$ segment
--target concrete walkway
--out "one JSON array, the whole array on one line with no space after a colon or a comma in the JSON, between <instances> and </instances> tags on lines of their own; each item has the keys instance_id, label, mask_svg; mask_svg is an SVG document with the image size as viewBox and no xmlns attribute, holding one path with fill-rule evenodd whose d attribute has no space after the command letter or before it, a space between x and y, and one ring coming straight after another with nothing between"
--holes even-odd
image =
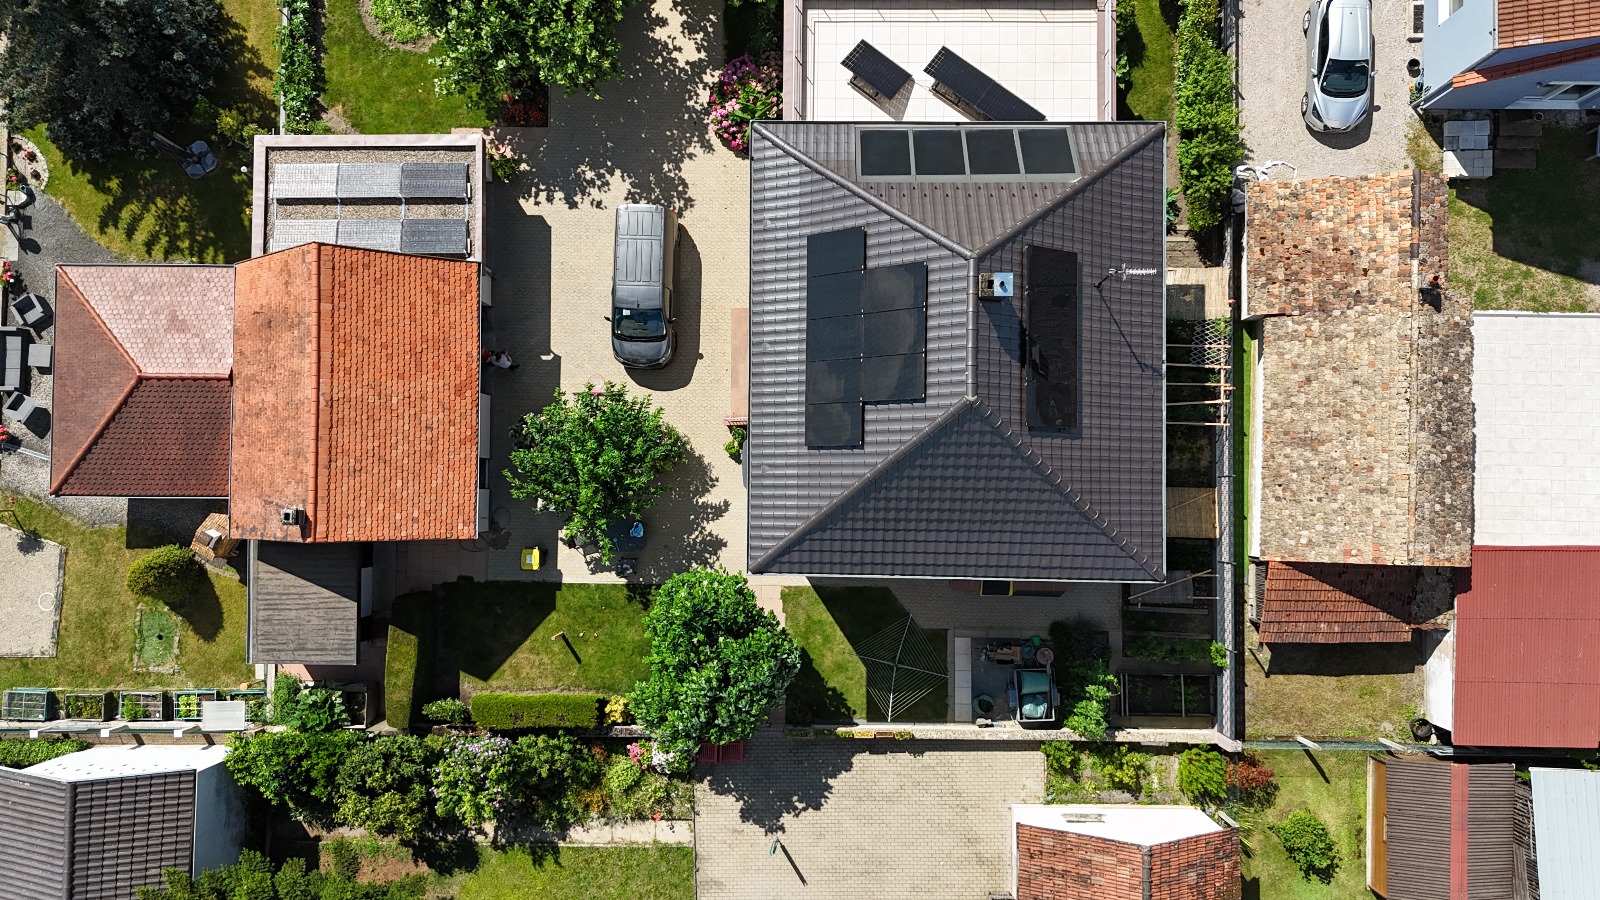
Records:
<instances>
[{"instance_id":1,"label":"concrete walkway","mask_svg":"<svg viewBox=\"0 0 1600 900\"><path fill-rule=\"evenodd\" d=\"M779 898L977 898L1012 888L1011 804L1041 801L1045 766L1036 744L990 744L979 749L945 742L828 739L794 740L771 728L747 741L744 762L703 767L696 791L696 895L699 900Z\"/></svg>"}]
</instances>

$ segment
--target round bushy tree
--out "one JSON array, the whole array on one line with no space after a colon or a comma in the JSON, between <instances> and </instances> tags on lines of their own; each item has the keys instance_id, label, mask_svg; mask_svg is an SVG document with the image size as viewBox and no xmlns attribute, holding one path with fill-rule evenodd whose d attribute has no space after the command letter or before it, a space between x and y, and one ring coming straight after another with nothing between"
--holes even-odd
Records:
<instances>
[{"instance_id":1,"label":"round bushy tree","mask_svg":"<svg viewBox=\"0 0 1600 900\"><path fill-rule=\"evenodd\" d=\"M13 130L45 124L50 138L68 157L98 159L115 149L146 147L151 133L183 121L225 65L224 16L217 0L8 0L0 5L0 30L8 38L0 56L0 90Z\"/></svg>"},{"instance_id":2,"label":"round bushy tree","mask_svg":"<svg viewBox=\"0 0 1600 900\"><path fill-rule=\"evenodd\" d=\"M136 560L129 568L126 579L126 587L137 596L154 598L173 608L180 608L206 577L201 563L197 561L189 549L176 545L167 545L155 549Z\"/></svg>"},{"instance_id":3,"label":"round bushy tree","mask_svg":"<svg viewBox=\"0 0 1600 900\"><path fill-rule=\"evenodd\" d=\"M673 576L655 592L644 622L651 641L649 679L636 685L628 701L637 721L673 754L675 768L686 768L701 742L725 743L749 737L765 720L766 711L779 703L800 667L800 650L772 613L759 608L744 576L723 570L699 568Z\"/></svg>"},{"instance_id":4,"label":"round bushy tree","mask_svg":"<svg viewBox=\"0 0 1600 900\"><path fill-rule=\"evenodd\" d=\"M292 818L326 827L335 824L339 789L337 782L338 772L361 737L350 731L315 733L284 731L237 736L231 741L224 763L239 784L257 790L270 805L286 807Z\"/></svg>"},{"instance_id":5,"label":"round bushy tree","mask_svg":"<svg viewBox=\"0 0 1600 900\"><path fill-rule=\"evenodd\" d=\"M377 834L412 840L423 834L429 811L428 780L432 761L423 741L411 735L391 735L355 745L337 771L338 792L337 815L342 824L364 828Z\"/></svg>"},{"instance_id":6,"label":"round bushy tree","mask_svg":"<svg viewBox=\"0 0 1600 900\"><path fill-rule=\"evenodd\" d=\"M603 532L608 522L637 518L653 504L664 488L658 479L687 457L688 441L663 418L662 411L646 397L630 397L624 386L608 381L602 391L586 390L570 395L558 389L553 403L538 413L529 414L514 430L515 446L511 455L512 469L505 472L515 498L537 500L543 509L568 516L563 537L595 542L607 563L615 550Z\"/></svg>"},{"instance_id":7,"label":"round bushy tree","mask_svg":"<svg viewBox=\"0 0 1600 900\"><path fill-rule=\"evenodd\" d=\"M1194 802L1219 802L1226 797L1226 761L1221 754L1208 748L1195 747L1183 752L1178 760L1177 783L1180 791Z\"/></svg>"},{"instance_id":8,"label":"round bushy tree","mask_svg":"<svg viewBox=\"0 0 1600 900\"><path fill-rule=\"evenodd\" d=\"M1307 880L1316 879L1326 884L1331 882L1338 869L1341 860L1335 843L1324 823L1313 813L1305 808L1290 814L1284 822L1268 826L1269 830L1280 839L1288 856Z\"/></svg>"}]
</instances>

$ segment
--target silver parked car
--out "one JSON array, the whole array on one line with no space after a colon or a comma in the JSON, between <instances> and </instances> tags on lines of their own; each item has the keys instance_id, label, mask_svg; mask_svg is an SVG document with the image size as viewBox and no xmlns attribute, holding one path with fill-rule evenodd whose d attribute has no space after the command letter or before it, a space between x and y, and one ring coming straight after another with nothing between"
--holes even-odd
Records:
<instances>
[{"instance_id":1,"label":"silver parked car","mask_svg":"<svg viewBox=\"0 0 1600 900\"><path fill-rule=\"evenodd\" d=\"M672 292L677 234L677 221L674 213L661 205L627 204L617 208L612 308L611 333L614 356L626 367L659 368L670 362L675 347L674 312Z\"/></svg>"},{"instance_id":2,"label":"silver parked car","mask_svg":"<svg viewBox=\"0 0 1600 900\"><path fill-rule=\"evenodd\" d=\"M1302 22L1307 41L1307 89L1301 104L1302 115L1308 127L1316 131L1341 132L1352 130L1371 114L1373 93L1373 44L1371 26L1371 0L1312 0Z\"/></svg>"}]
</instances>

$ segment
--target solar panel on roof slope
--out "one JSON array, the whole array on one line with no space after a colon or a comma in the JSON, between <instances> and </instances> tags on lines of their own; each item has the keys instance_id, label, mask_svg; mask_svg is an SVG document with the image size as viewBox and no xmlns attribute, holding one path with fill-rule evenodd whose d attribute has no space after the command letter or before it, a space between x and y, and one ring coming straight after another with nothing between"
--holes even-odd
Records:
<instances>
[{"instance_id":1,"label":"solar panel on roof slope","mask_svg":"<svg viewBox=\"0 0 1600 900\"><path fill-rule=\"evenodd\" d=\"M1079 341L1078 262L1076 253L1031 246L1026 248L1024 260L1026 366L1024 376L1029 397L1027 418L1031 427L1072 428L1078 426Z\"/></svg>"},{"instance_id":2,"label":"solar panel on roof slope","mask_svg":"<svg viewBox=\"0 0 1600 900\"><path fill-rule=\"evenodd\" d=\"M861 296L861 307L864 312L872 313L895 309L926 308L927 267L925 263L910 263L901 265L870 269L865 272L865 281Z\"/></svg>"},{"instance_id":3,"label":"solar panel on roof slope","mask_svg":"<svg viewBox=\"0 0 1600 900\"><path fill-rule=\"evenodd\" d=\"M862 329L861 356L869 357L919 352L925 350L926 338L925 310L920 308L884 311L865 315Z\"/></svg>"},{"instance_id":4,"label":"solar panel on roof slope","mask_svg":"<svg viewBox=\"0 0 1600 900\"><path fill-rule=\"evenodd\" d=\"M945 47L941 48L923 71L936 80L935 93L942 87L991 121L1044 121L1045 116L976 67Z\"/></svg>"},{"instance_id":5,"label":"solar panel on roof slope","mask_svg":"<svg viewBox=\"0 0 1600 900\"><path fill-rule=\"evenodd\" d=\"M1075 174L1076 170L1069 130L1064 128L1018 128L1017 132L1024 164L1030 175L1049 174Z\"/></svg>"},{"instance_id":6,"label":"solar panel on roof slope","mask_svg":"<svg viewBox=\"0 0 1600 900\"><path fill-rule=\"evenodd\" d=\"M920 400L926 396L925 353L918 352L900 355L871 357L862 361L860 383L862 399L866 402L887 402Z\"/></svg>"},{"instance_id":7,"label":"solar panel on roof slope","mask_svg":"<svg viewBox=\"0 0 1600 900\"><path fill-rule=\"evenodd\" d=\"M843 59L842 65L866 86L886 98L894 98L912 78L911 74L890 59L865 40L861 40Z\"/></svg>"},{"instance_id":8,"label":"solar panel on roof slope","mask_svg":"<svg viewBox=\"0 0 1600 900\"><path fill-rule=\"evenodd\" d=\"M865 268L865 228L851 228L814 234L807 236L807 278L816 278L820 276L859 271Z\"/></svg>"},{"instance_id":9,"label":"solar panel on roof slope","mask_svg":"<svg viewBox=\"0 0 1600 900\"><path fill-rule=\"evenodd\" d=\"M941 176L966 174L966 164L960 130L952 129L917 129L912 132L915 170L918 176Z\"/></svg>"},{"instance_id":10,"label":"solar panel on roof slope","mask_svg":"<svg viewBox=\"0 0 1600 900\"><path fill-rule=\"evenodd\" d=\"M910 140L910 133L904 130L869 129L860 131L857 163L860 175L864 177L883 177L908 176L912 175Z\"/></svg>"},{"instance_id":11,"label":"solar panel on roof slope","mask_svg":"<svg viewBox=\"0 0 1600 900\"><path fill-rule=\"evenodd\" d=\"M831 447L836 448L861 446L863 438L863 410L859 400L841 403L807 404L805 419L805 438L807 446L819 448Z\"/></svg>"},{"instance_id":12,"label":"solar panel on roof slope","mask_svg":"<svg viewBox=\"0 0 1600 900\"><path fill-rule=\"evenodd\" d=\"M863 272L857 270L809 278L807 285L807 316L814 319L859 314L863 307L863 292L867 279Z\"/></svg>"},{"instance_id":13,"label":"solar panel on roof slope","mask_svg":"<svg viewBox=\"0 0 1600 900\"><path fill-rule=\"evenodd\" d=\"M807 320L807 360L819 360L857 358L861 356L863 317L859 314Z\"/></svg>"},{"instance_id":14,"label":"solar panel on roof slope","mask_svg":"<svg viewBox=\"0 0 1600 900\"><path fill-rule=\"evenodd\" d=\"M807 363L806 399L812 403L829 403L862 400L862 361L858 357L845 359L814 361Z\"/></svg>"},{"instance_id":15,"label":"solar panel on roof slope","mask_svg":"<svg viewBox=\"0 0 1600 900\"><path fill-rule=\"evenodd\" d=\"M969 171L975 175L1015 175L1021 173L1016 143L1016 130L980 128L967 130L965 134Z\"/></svg>"}]
</instances>

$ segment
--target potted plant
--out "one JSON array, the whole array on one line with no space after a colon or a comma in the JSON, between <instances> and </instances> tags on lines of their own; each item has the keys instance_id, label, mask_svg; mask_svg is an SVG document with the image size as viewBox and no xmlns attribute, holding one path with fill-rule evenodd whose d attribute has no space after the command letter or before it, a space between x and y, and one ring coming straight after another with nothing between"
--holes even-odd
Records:
<instances>
[{"instance_id":1,"label":"potted plant","mask_svg":"<svg viewBox=\"0 0 1600 900\"><path fill-rule=\"evenodd\" d=\"M108 692L85 691L67 691L61 699L61 715L63 719L100 721L104 721L111 717L108 713Z\"/></svg>"},{"instance_id":2,"label":"potted plant","mask_svg":"<svg viewBox=\"0 0 1600 900\"><path fill-rule=\"evenodd\" d=\"M193 689L174 692L174 714L176 719L187 721L198 721L201 717L202 702L217 700L217 691L208 689Z\"/></svg>"},{"instance_id":3,"label":"potted plant","mask_svg":"<svg viewBox=\"0 0 1600 900\"><path fill-rule=\"evenodd\" d=\"M123 691L118 694L118 706L120 718L128 721L159 720L164 719L165 709L165 694L161 691Z\"/></svg>"}]
</instances>

